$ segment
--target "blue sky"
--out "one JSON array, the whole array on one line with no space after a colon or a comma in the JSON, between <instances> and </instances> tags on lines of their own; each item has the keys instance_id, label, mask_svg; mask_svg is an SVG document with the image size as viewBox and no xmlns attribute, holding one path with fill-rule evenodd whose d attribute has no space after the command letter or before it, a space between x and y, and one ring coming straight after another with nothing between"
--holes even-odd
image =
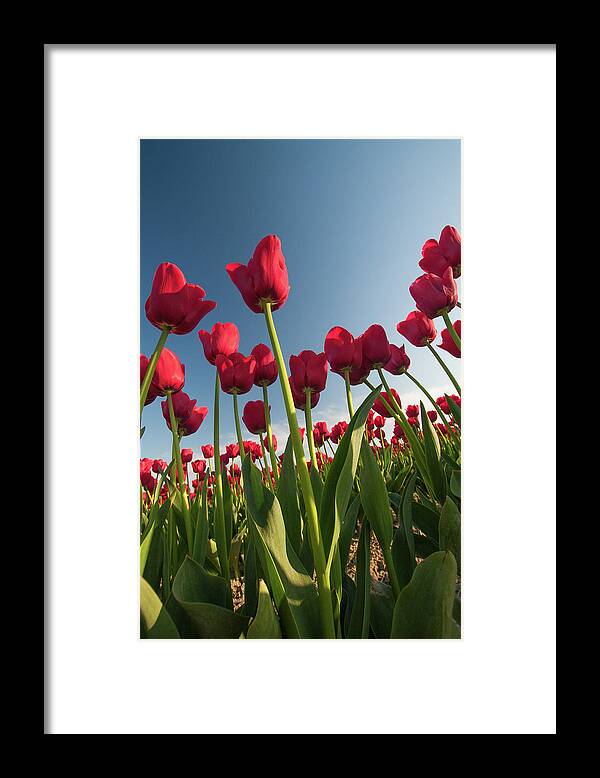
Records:
<instances>
[{"instance_id":1,"label":"blue sky","mask_svg":"<svg viewBox=\"0 0 600 778\"><path fill-rule=\"evenodd\" d=\"M170 336L167 344L186 365L186 392L210 410L205 422L194 435L184 438L181 444L200 456L200 446L212 440L212 409L215 368L205 360L196 330L210 329L215 322L234 322L240 330L240 351L247 355L258 342L269 343L263 316L250 312L224 270L228 262L247 262L258 240L272 232L281 238L292 290L284 307L273 314L286 359L306 348L321 352L327 330L338 324L358 335L374 322L384 326L392 343L405 344L412 363L410 371L434 394L452 390L447 378L427 349L411 347L394 328L415 306L407 287L422 272L418 265L422 243L437 236L447 223L461 229L460 140L141 140L140 227L141 253L141 352L150 356L160 333L145 318L144 306L156 267L165 260L178 264L190 282L200 284L217 306L190 335ZM171 437L157 400L144 409L142 423L147 428L141 442L141 456L170 459ZM347 416L343 380L330 372L327 387L313 413L313 421L325 420L330 425ZM278 381L269 388L273 426L283 451L287 424ZM231 396L221 395L221 442L236 441ZM406 376L388 376L405 404L416 401L420 394ZM258 388L240 398L240 413L245 401L263 398ZM459 361L440 350L443 358L458 375ZM366 393L366 387L354 389L355 405ZM458 308L450 314L453 321L461 316ZM439 333L444 321L436 320ZM303 413L297 414L304 427Z\"/></svg>"}]
</instances>

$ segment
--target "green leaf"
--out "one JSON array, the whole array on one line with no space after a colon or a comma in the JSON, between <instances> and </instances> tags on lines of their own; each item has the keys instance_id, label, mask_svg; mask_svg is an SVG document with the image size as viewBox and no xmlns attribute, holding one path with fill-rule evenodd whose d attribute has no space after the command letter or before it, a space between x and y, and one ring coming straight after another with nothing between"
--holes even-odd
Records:
<instances>
[{"instance_id":1,"label":"green leaf","mask_svg":"<svg viewBox=\"0 0 600 778\"><path fill-rule=\"evenodd\" d=\"M451 474L450 481L450 490L454 496L456 496L460 501L461 495L461 470L454 469Z\"/></svg>"},{"instance_id":2,"label":"green leaf","mask_svg":"<svg viewBox=\"0 0 600 778\"><path fill-rule=\"evenodd\" d=\"M179 638L180 636L174 623L155 592L150 585L144 578L140 578L140 637L143 639L170 639Z\"/></svg>"},{"instance_id":3,"label":"green leaf","mask_svg":"<svg viewBox=\"0 0 600 778\"><path fill-rule=\"evenodd\" d=\"M173 583L171 595L167 604L167 608L178 626L183 637L237 639L243 630L247 628L248 622L247 618L224 607L226 600L226 583L222 577L208 574L202 566L187 556L179 569Z\"/></svg>"},{"instance_id":4,"label":"green leaf","mask_svg":"<svg viewBox=\"0 0 600 778\"><path fill-rule=\"evenodd\" d=\"M318 607L317 590L298 557L286 542L285 524L279 503L275 495L263 485L259 470L252 463L250 457L246 457L242 466L246 497L250 519L253 523L255 545L268 584L280 617L286 638L312 638L321 637Z\"/></svg>"},{"instance_id":5,"label":"green leaf","mask_svg":"<svg viewBox=\"0 0 600 778\"><path fill-rule=\"evenodd\" d=\"M360 497L365 515L372 527L382 549L389 549L393 538L393 525L388 493L381 472L371 448L362 438L360 481Z\"/></svg>"},{"instance_id":6,"label":"green leaf","mask_svg":"<svg viewBox=\"0 0 600 778\"><path fill-rule=\"evenodd\" d=\"M452 553L447 551L438 551L431 555L417 566L410 582L399 594L394 609L391 638L412 639L444 639L457 637L456 625L452 618L457 570L456 561Z\"/></svg>"},{"instance_id":7,"label":"green leaf","mask_svg":"<svg viewBox=\"0 0 600 778\"><path fill-rule=\"evenodd\" d=\"M361 507L360 495L357 494L352 501L346 511L341 527L339 541L339 545L341 568L345 571L348 563L349 553L351 543L355 530L358 517Z\"/></svg>"},{"instance_id":8,"label":"green leaf","mask_svg":"<svg viewBox=\"0 0 600 778\"><path fill-rule=\"evenodd\" d=\"M282 637L279 621L274 609L268 589L262 578L259 582L258 605L256 615L250 623L246 636L249 639L276 639Z\"/></svg>"},{"instance_id":9,"label":"green leaf","mask_svg":"<svg viewBox=\"0 0 600 778\"><path fill-rule=\"evenodd\" d=\"M319 504L319 518L328 570L331 566L341 528L352 492L355 475L361 451L364 429L368 414L381 389L380 385L370 393L353 416L338 446L330 467ZM369 455L373 456L369 448Z\"/></svg>"},{"instance_id":10,"label":"green leaf","mask_svg":"<svg viewBox=\"0 0 600 778\"><path fill-rule=\"evenodd\" d=\"M446 482L443 470L441 464L441 450L438 436L428 416L423 402L420 403L421 413L421 420L424 442L425 454L429 476L432 484L436 499L442 504L446 495Z\"/></svg>"},{"instance_id":11,"label":"green leaf","mask_svg":"<svg viewBox=\"0 0 600 778\"><path fill-rule=\"evenodd\" d=\"M192 555L192 559L202 565L204 565L208 547L209 533L208 498L207 492L208 478L205 477L202 490L201 501L196 497L192 514L192 521L195 522L194 546Z\"/></svg>"},{"instance_id":12,"label":"green leaf","mask_svg":"<svg viewBox=\"0 0 600 778\"><path fill-rule=\"evenodd\" d=\"M451 551L455 558L457 563L457 568L460 576L461 540L461 517L457 507L450 497L447 497L442 509L439 524L439 541L440 549Z\"/></svg>"},{"instance_id":13,"label":"green leaf","mask_svg":"<svg viewBox=\"0 0 600 778\"><path fill-rule=\"evenodd\" d=\"M371 605L370 614L370 625L374 636L378 639L388 639L390 635L392 623L394 606L394 598L392 588L385 583L373 580L371 581L370 600Z\"/></svg>"},{"instance_id":14,"label":"green leaf","mask_svg":"<svg viewBox=\"0 0 600 778\"><path fill-rule=\"evenodd\" d=\"M399 586L404 587L411 579L416 566L414 539L412 527L412 496L416 479L416 473L411 478L398 505L398 512L399 526L395 532L392 544L392 558L398 579Z\"/></svg>"},{"instance_id":15,"label":"green leaf","mask_svg":"<svg viewBox=\"0 0 600 778\"><path fill-rule=\"evenodd\" d=\"M366 639L369 635L370 611L370 532L369 521L364 519L358 543L356 566L356 594L353 605L347 635L351 639Z\"/></svg>"},{"instance_id":16,"label":"green leaf","mask_svg":"<svg viewBox=\"0 0 600 778\"><path fill-rule=\"evenodd\" d=\"M279 481L277 489L277 498L280 504L286 527L286 537L296 553L300 556L302 547L302 522L298 497L297 481L293 451L292 438L290 434L287 442L284 454L283 462L279 477Z\"/></svg>"}]
</instances>

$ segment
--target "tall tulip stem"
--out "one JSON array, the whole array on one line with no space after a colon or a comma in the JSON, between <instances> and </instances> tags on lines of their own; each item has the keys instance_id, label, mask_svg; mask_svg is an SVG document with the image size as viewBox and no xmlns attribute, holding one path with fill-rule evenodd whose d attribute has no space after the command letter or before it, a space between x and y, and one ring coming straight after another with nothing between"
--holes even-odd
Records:
<instances>
[{"instance_id":1,"label":"tall tulip stem","mask_svg":"<svg viewBox=\"0 0 600 778\"><path fill-rule=\"evenodd\" d=\"M166 327L162 331L154 351L149 361L140 391L140 416L142 413L144 406L160 354L165 344L171 329Z\"/></svg>"},{"instance_id":2,"label":"tall tulip stem","mask_svg":"<svg viewBox=\"0 0 600 778\"><path fill-rule=\"evenodd\" d=\"M240 420L239 416L238 399L237 392L234 392L232 396L233 398L234 416L237 436L238 440L239 452L240 459L243 460L245 452L244 450L243 443Z\"/></svg>"},{"instance_id":3,"label":"tall tulip stem","mask_svg":"<svg viewBox=\"0 0 600 778\"><path fill-rule=\"evenodd\" d=\"M182 507L188 549L191 555L193 548L193 534L191 518L185 485L184 470L181 455L180 444L177 429L177 421L174 412L172 397L170 390L167 394L167 400L173 441L173 445L177 467Z\"/></svg>"},{"instance_id":4,"label":"tall tulip stem","mask_svg":"<svg viewBox=\"0 0 600 778\"><path fill-rule=\"evenodd\" d=\"M461 350L461 339L454 327L447 313L443 313L442 315L447 327L449 333L458 349Z\"/></svg>"},{"instance_id":5,"label":"tall tulip stem","mask_svg":"<svg viewBox=\"0 0 600 778\"><path fill-rule=\"evenodd\" d=\"M434 356L451 381L460 397L461 394L461 390L460 386L449 369L439 355L435 349L428 342L427 346L430 351Z\"/></svg>"},{"instance_id":6,"label":"tall tulip stem","mask_svg":"<svg viewBox=\"0 0 600 778\"><path fill-rule=\"evenodd\" d=\"M346 391L346 395L348 410L349 410L350 420L352 420L354 413L353 400L352 396L350 383L349 378L349 369L343 370Z\"/></svg>"},{"instance_id":7,"label":"tall tulip stem","mask_svg":"<svg viewBox=\"0 0 600 778\"><path fill-rule=\"evenodd\" d=\"M263 400L265 416L267 436L267 440L271 462L271 468L277 484L279 483L279 476L276 456L273 444L271 424L267 385L263 385Z\"/></svg>"},{"instance_id":8,"label":"tall tulip stem","mask_svg":"<svg viewBox=\"0 0 600 778\"><path fill-rule=\"evenodd\" d=\"M315 449L312 420L311 397L312 393L310 389L306 389L305 419L306 427L306 433L308 441L308 444L312 467L318 469Z\"/></svg>"},{"instance_id":9,"label":"tall tulip stem","mask_svg":"<svg viewBox=\"0 0 600 778\"><path fill-rule=\"evenodd\" d=\"M298 474L304 499L308 527L315 565L319 595L319 607L323 638L336 638L333 614L333 608L330 584L327 574L325 556L319 523L317 507L307 467L286 367L274 324L270 302L262 302L266 323L278 369L279 377L290 430Z\"/></svg>"},{"instance_id":10,"label":"tall tulip stem","mask_svg":"<svg viewBox=\"0 0 600 778\"><path fill-rule=\"evenodd\" d=\"M407 371L405 373L408 378L419 388L428 399L440 416L443 422L449 430L453 436L454 434L451 430L449 423L445 415L438 404L429 393L421 383L413 376Z\"/></svg>"},{"instance_id":11,"label":"tall tulip stem","mask_svg":"<svg viewBox=\"0 0 600 778\"><path fill-rule=\"evenodd\" d=\"M229 560L227 549L227 540L225 524L223 489L222 478L222 470L220 458L219 439L219 417L220 383L219 374L216 370L213 417L214 421L214 453L216 494L215 495L216 512L215 517L215 538L217 546L217 553L222 576L227 583L228 603L232 605L232 598L230 585Z\"/></svg>"}]
</instances>

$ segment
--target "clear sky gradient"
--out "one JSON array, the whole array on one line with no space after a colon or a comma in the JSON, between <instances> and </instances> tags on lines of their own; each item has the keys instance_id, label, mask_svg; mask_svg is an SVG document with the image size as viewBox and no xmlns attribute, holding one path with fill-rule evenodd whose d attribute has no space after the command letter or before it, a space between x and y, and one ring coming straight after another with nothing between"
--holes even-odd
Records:
<instances>
[{"instance_id":1,"label":"clear sky gradient","mask_svg":"<svg viewBox=\"0 0 600 778\"><path fill-rule=\"evenodd\" d=\"M397 332L395 327L415 306L407 287L422 272L418 265L424 241L436 237L447 223L461 229L461 141L457 140L141 140L141 352L151 355L160 332L145 319L144 306L156 267L165 260L177 263L189 281L201 285L218 306L189 335L170 335L167 344L186 365L186 392L210 411L199 431L181 442L200 458L200 446L212 441L212 410L215 368L206 361L196 330L210 329L215 322L234 322L240 330L240 351L247 355L259 341L270 345L263 316L249 311L224 269L227 262L247 262L257 242L270 232L280 236L292 287L287 303L273 315L286 359L304 349L322 351L326 332L338 324L358 335L374 322L383 325L391 342L405 346L412 362L410 371L437 397L442 390L454 391L428 349L411 347ZM141 442L141 457L170 459L171 437L157 400L144 409L142 423L147 428ZM313 413L313 421L326 420L329 426L347 416L343 379L330 372L327 387ZM269 388L273 425L281 453L285 444L287 425L278 381ZM221 395L221 443L236 442L231 396ZM404 376L388 377L406 405L420 398L416 387ZM262 399L262 390L255 388L240 398L240 411L248 400ZM458 376L460 362L441 350L442 357ZM366 393L366 387L354 388L355 406ZM458 308L450 314L453 321L461 316ZM436 320L438 332L444 327L442 319ZM297 414L304 427L304 413Z\"/></svg>"}]
</instances>

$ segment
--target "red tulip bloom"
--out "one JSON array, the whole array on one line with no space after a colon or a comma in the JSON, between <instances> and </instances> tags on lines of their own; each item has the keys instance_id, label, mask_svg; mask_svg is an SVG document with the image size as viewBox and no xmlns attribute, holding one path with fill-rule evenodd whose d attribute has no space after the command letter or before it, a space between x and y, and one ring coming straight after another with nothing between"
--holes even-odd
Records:
<instances>
[{"instance_id":1,"label":"red tulip bloom","mask_svg":"<svg viewBox=\"0 0 600 778\"><path fill-rule=\"evenodd\" d=\"M416 303L418 309L431 319L448 312L454 308L458 300L458 292L451 268L449 266L440 277L429 272L417 278L409 288L410 293Z\"/></svg>"},{"instance_id":2,"label":"red tulip bloom","mask_svg":"<svg viewBox=\"0 0 600 778\"><path fill-rule=\"evenodd\" d=\"M230 458L232 460L240 454L239 444L235 444L230 444L226 446L226 451Z\"/></svg>"},{"instance_id":3,"label":"red tulip bloom","mask_svg":"<svg viewBox=\"0 0 600 778\"><path fill-rule=\"evenodd\" d=\"M153 461L152 470L155 474L159 474L165 471L167 467L167 463L161 459L157 459Z\"/></svg>"},{"instance_id":4,"label":"red tulip bloom","mask_svg":"<svg viewBox=\"0 0 600 778\"><path fill-rule=\"evenodd\" d=\"M383 367L389 360L391 356L390 345L384 328L378 324L373 324L362 334L362 360L364 364L368 364L372 368Z\"/></svg>"},{"instance_id":5,"label":"red tulip bloom","mask_svg":"<svg viewBox=\"0 0 600 778\"><path fill-rule=\"evenodd\" d=\"M338 444L341 439L346 431L348 427L348 423L342 420L335 424L332 428L330 435L330 439L334 444Z\"/></svg>"},{"instance_id":6,"label":"red tulip bloom","mask_svg":"<svg viewBox=\"0 0 600 778\"><path fill-rule=\"evenodd\" d=\"M254 357L256 361L256 371L254 377L254 384L257 386L268 386L275 382L278 376L278 371L276 362L273 354L270 348L263 343L259 343L252 349L251 353Z\"/></svg>"},{"instance_id":7,"label":"red tulip bloom","mask_svg":"<svg viewBox=\"0 0 600 778\"><path fill-rule=\"evenodd\" d=\"M302 390L297 389L294 383L292 376L290 376L289 381L295 408L299 410L305 410L306 404L307 394ZM311 392L310 397L311 404L310 406L312 410L318 403L320 398L320 392Z\"/></svg>"},{"instance_id":8,"label":"red tulip bloom","mask_svg":"<svg viewBox=\"0 0 600 778\"><path fill-rule=\"evenodd\" d=\"M417 405L408 405L406 408L406 416L410 418L411 417L416 417L418 418L420 411L419 406Z\"/></svg>"},{"instance_id":9,"label":"red tulip bloom","mask_svg":"<svg viewBox=\"0 0 600 778\"><path fill-rule=\"evenodd\" d=\"M147 491L152 492L155 490L157 482L155 478L153 477L151 473L144 473L141 478L142 485Z\"/></svg>"},{"instance_id":10,"label":"red tulip bloom","mask_svg":"<svg viewBox=\"0 0 600 778\"><path fill-rule=\"evenodd\" d=\"M145 304L146 317L156 327L160 329L168 327L173 334L185 334L194 329L202 318L216 307L216 303L205 299L205 292L200 286L187 283L184 274L174 263L165 262L158 266L154 276L151 292Z\"/></svg>"},{"instance_id":11,"label":"red tulip bloom","mask_svg":"<svg viewBox=\"0 0 600 778\"><path fill-rule=\"evenodd\" d=\"M438 348L445 350L455 357L460 359L461 355L461 350L456 345L447 328L441 331L442 344L438 344ZM460 339L461 335L461 320L457 320L453 326Z\"/></svg>"},{"instance_id":12,"label":"red tulip bloom","mask_svg":"<svg viewBox=\"0 0 600 778\"><path fill-rule=\"evenodd\" d=\"M411 426L418 427L419 425L419 418L414 416L411 416L407 418L408 422Z\"/></svg>"},{"instance_id":13,"label":"red tulip bloom","mask_svg":"<svg viewBox=\"0 0 600 778\"><path fill-rule=\"evenodd\" d=\"M326 335L324 346L324 351L328 362L332 371L341 375L347 370L358 369L362 363L362 338L354 338L349 331L341 327L335 326Z\"/></svg>"},{"instance_id":14,"label":"red tulip bloom","mask_svg":"<svg viewBox=\"0 0 600 778\"><path fill-rule=\"evenodd\" d=\"M145 377L149 362L149 359L144 355L140 353L140 388L142 384ZM155 400L158 395L154 388L150 384L144 405L145 406L151 404Z\"/></svg>"},{"instance_id":15,"label":"red tulip bloom","mask_svg":"<svg viewBox=\"0 0 600 778\"><path fill-rule=\"evenodd\" d=\"M218 353L216 360L216 366L219 373L221 387L224 392L231 394L246 394L253 386L256 367L256 361L253 355L246 357L237 351L227 356Z\"/></svg>"},{"instance_id":16,"label":"red tulip bloom","mask_svg":"<svg viewBox=\"0 0 600 778\"><path fill-rule=\"evenodd\" d=\"M180 391L172 395L172 400L174 415L177 421L185 421L191 414L196 403L196 399L192 399L184 391ZM170 429L170 414L167 400L163 400L161 406L163 416Z\"/></svg>"},{"instance_id":17,"label":"red tulip bloom","mask_svg":"<svg viewBox=\"0 0 600 778\"><path fill-rule=\"evenodd\" d=\"M158 359L151 385L156 394L164 396L169 392L175 393L181 390L185 381L185 367L174 353L165 347L162 350Z\"/></svg>"},{"instance_id":18,"label":"red tulip bloom","mask_svg":"<svg viewBox=\"0 0 600 778\"><path fill-rule=\"evenodd\" d=\"M357 354L360 354L360 363L355 364L350 371L349 376L349 383L352 385L359 385L368 377L371 371L372 367L370 362L364 358L363 349L363 334L354 340Z\"/></svg>"},{"instance_id":19,"label":"red tulip bloom","mask_svg":"<svg viewBox=\"0 0 600 778\"><path fill-rule=\"evenodd\" d=\"M226 452L222 454L221 453L220 458L221 466L225 466L228 464L229 460L229 454Z\"/></svg>"},{"instance_id":20,"label":"red tulip bloom","mask_svg":"<svg viewBox=\"0 0 600 778\"><path fill-rule=\"evenodd\" d=\"M201 446L201 450L204 457L208 459L212 458L214 455L214 449L213 445L209 444Z\"/></svg>"},{"instance_id":21,"label":"red tulip bloom","mask_svg":"<svg viewBox=\"0 0 600 778\"><path fill-rule=\"evenodd\" d=\"M308 390L319 393L325 389L328 367L327 359L325 353L316 354L313 350L303 350L298 356L292 355L289 361L292 381L293 380L296 391L306 392Z\"/></svg>"},{"instance_id":22,"label":"red tulip bloom","mask_svg":"<svg viewBox=\"0 0 600 778\"><path fill-rule=\"evenodd\" d=\"M384 427L386 421L384 417L380 415L376 415L374 419L374 423L375 427L380 428Z\"/></svg>"},{"instance_id":23,"label":"red tulip bloom","mask_svg":"<svg viewBox=\"0 0 600 778\"><path fill-rule=\"evenodd\" d=\"M436 338L437 332L434 323L425 314L418 310L415 310L408 314L407 318L403 321L398 323L396 327L397 331L402 335L413 345L418 347L425 346Z\"/></svg>"},{"instance_id":24,"label":"red tulip bloom","mask_svg":"<svg viewBox=\"0 0 600 778\"><path fill-rule=\"evenodd\" d=\"M208 408L206 407L194 406L190 415L184 420L183 420L178 423L178 430L181 435L187 436L193 434L198 430L208 413Z\"/></svg>"},{"instance_id":25,"label":"red tulip bloom","mask_svg":"<svg viewBox=\"0 0 600 778\"><path fill-rule=\"evenodd\" d=\"M154 460L149 458L140 459L140 478L145 475L147 475L151 473Z\"/></svg>"},{"instance_id":26,"label":"red tulip bloom","mask_svg":"<svg viewBox=\"0 0 600 778\"><path fill-rule=\"evenodd\" d=\"M204 353L206 358L211 364L216 365L216 359L218 355L229 356L238 351L239 341L239 331L235 324L231 323L222 323L218 322L213 327L210 333L205 330L199 330L198 335L203 346Z\"/></svg>"},{"instance_id":27,"label":"red tulip bloom","mask_svg":"<svg viewBox=\"0 0 600 778\"><path fill-rule=\"evenodd\" d=\"M313 438L316 445L319 446L323 444L330 436L329 430L328 430L326 422L320 421L315 424L313 428Z\"/></svg>"},{"instance_id":28,"label":"red tulip bloom","mask_svg":"<svg viewBox=\"0 0 600 778\"><path fill-rule=\"evenodd\" d=\"M266 432L266 425L264 403L260 400L255 401L250 401L245 404L242 416L244 423L251 434L260 434Z\"/></svg>"},{"instance_id":29,"label":"red tulip bloom","mask_svg":"<svg viewBox=\"0 0 600 778\"><path fill-rule=\"evenodd\" d=\"M206 467L206 461L200 459L192 461L192 471L200 475L205 473Z\"/></svg>"},{"instance_id":30,"label":"red tulip bloom","mask_svg":"<svg viewBox=\"0 0 600 778\"><path fill-rule=\"evenodd\" d=\"M434 410L430 410L426 412L429 418L432 423L436 422L438 415L436 411Z\"/></svg>"},{"instance_id":31,"label":"red tulip bloom","mask_svg":"<svg viewBox=\"0 0 600 778\"><path fill-rule=\"evenodd\" d=\"M285 305L290 288L285 260L281 247L281 240L275 235L267 235L257 245L247 266L239 263L231 263L226 266L226 270L234 284L238 289L249 308L256 313L263 313L263 302L270 302L273 311Z\"/></svg>"},{"instance_id":32,"label":"red tulip bloom","mask_svg":"<svg viewBox=\"0 0 600 778\"><path fill-rule=\"evenodd\" d=\"M454 277L457 278L461 275L461 238L456 228L447 225L443 229L440 235L439 242L434 239L427 240L422 249L422 258L418 265L426 272L441 276L449 266L452 268Z\"/></svg>"},{"instance_id":33,"label":"red tulip bloom","mask_svg":"<svg viewBox=\"0 0 600 778\"><path fill-rule=\"evenodd\" d=\"M181 454L182 464L186 464L192 461L193 455L193 451L194 450L190 449L185 448L187 449L181 449Z\"/></svg>"},{"instance_id":34,"label":"red tulip bloom","mask_svg":"<svg viewBox=\"0 0 600 778\"><path fill-rule=\"evenodd\" d=\"M388 372L394 375L400 375L406 372L410 366L410 360L405 351L405 346L398 347L394 344L390 344L390 358L383 368Z\"/></svg>"},{"instance_id":35,"label":"red tulip bloom","mask_svg":"<svg viewBox=\"0 0 600 778\"><path fill-rule=\"evenodd\" d=\"M436 399L436 403L442 411L443 413L447 415L450 411L449 406L447 400L445 396L441 396Z\"/></svg>"},{"instance_id":36,"label":"red tulip bloom","mask_svg":"<svg viewBox=\"0 0 600 778\"><path fill-rule=\"evenodd\" d=\"M299 428L300 436L302 441L304 441L305 429L306 428Z\"/></svg>"},{"instance_id":37,"label":"red tulip bloom","mask_svg":"<svg viewBox=\"0 0 600 778\"><path fill-rule=\"evenodd\" d=\"M390 418L394 415L384 406L384 399L393 411L395 408L393 401L390 397L387 392L381 392L373 405L374 412L386 418ZM391 388L391 392L397 403L400 408L402 407L400 397L395 389Z\"/></svg>"}]
</instances>

